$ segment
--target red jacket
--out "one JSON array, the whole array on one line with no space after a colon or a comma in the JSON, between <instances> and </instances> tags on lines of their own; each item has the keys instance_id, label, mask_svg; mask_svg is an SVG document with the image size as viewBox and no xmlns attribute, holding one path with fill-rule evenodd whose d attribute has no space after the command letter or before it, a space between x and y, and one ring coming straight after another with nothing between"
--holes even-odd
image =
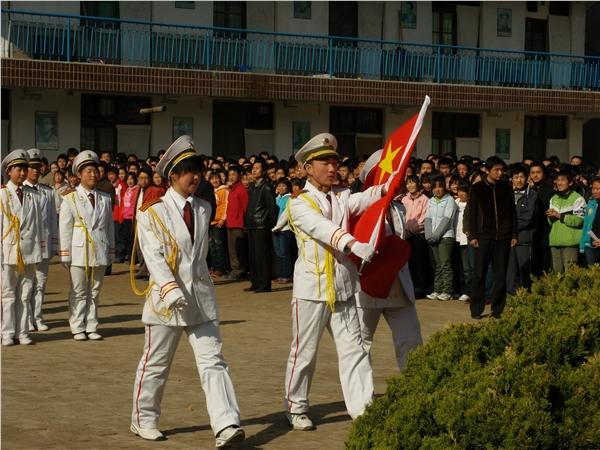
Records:
<instances>
[{"instance_id":1,"label":"red jacket","mask_svg":"<svg viewBox=\"0 0 600 450\"><path fill-rule=\"evenodd\" d=\"M113 208L113 220L118 222L122 224L123 222L123 213L122 215L123 200L126 190L127 192L127 187L126 183L119 178L118 177L114 184L115 192L115 198L116 200L115 205Z\"/></svg>"},{"instance_id":2,"label":"red jacket","mask_svg":"<svg viewBox=\"0 0 600 450\"><path fill-rule=\"evenodd\" d=\"M244 217L248 203L248 190L238 181L230 187L230 191L228 199L226 214L226 228L244 228Z\"/></svg>"}]
</instances>

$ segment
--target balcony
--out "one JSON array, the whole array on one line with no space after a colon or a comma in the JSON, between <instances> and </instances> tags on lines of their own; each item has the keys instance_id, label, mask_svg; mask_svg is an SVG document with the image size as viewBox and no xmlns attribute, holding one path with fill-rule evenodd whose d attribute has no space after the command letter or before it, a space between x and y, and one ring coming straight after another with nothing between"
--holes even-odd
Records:
<instances>
[{"instance_id":1,"label":"balcony","mask_svg":"<svg viewBox=\"0 0 600 450\"><path fill-rule=\"evenodd\" d=\"M600 87L600 57L419 44L412 43L242 30L101 18L97 17L35 13L26 11L2 10L0 57L4 58L119 65L124 66L184 69L200 71L245 72L263 74L378 81L396 81L458 85L585 91L598 91Z\"/></svg>"}]
</instances>

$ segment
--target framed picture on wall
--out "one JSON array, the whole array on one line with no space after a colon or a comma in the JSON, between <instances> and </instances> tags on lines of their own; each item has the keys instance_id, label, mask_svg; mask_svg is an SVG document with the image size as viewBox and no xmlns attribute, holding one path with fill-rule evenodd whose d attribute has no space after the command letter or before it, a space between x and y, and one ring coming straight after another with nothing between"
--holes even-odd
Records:
<instances>
[{"instance_id":1,"label":"framed picture on wall","mask_svg":"<svg viewBox=\"0 0 600 450\"><path fill-rule=\"evenodd\" d=\"M293 122L293 150L296 151L300 149L310 139L311 135L311 126L310 122Z\"/></svg>"},{"instance_id":2,"label":"framed picture on wall","mask_svg":"<svg viewBox=\"0 0 600 450\"><path fill-rule=\"evenodd\" d=\"M503 159L510 159L510 129L496 129L496 156Z\"/></svg>"},{"instance_id":3,"label":"framed picture on wall","mask_svg":"<svg viewBox=\"0 0 600 450\"><path fill-rule=\"evenodd\" d=\"M58 112L35 112L35 136L36 148L43 150L58 150L58 136L59 138L58 129Z\"/></svg>"},{"instance_id":4,"label":"framed picture on wall","mask_svg":"<svg viewBox=\"0 0 600 450\"><path fill-rule=\"evenodd\" d=\"M187 135L193 138L193 118L179 118L175 117L173 120L173 141L174 141L181 136Z\"/></svg>"},{"instance_id":5,"label":"framed picture on wall","mask_svg":"<svg viewBox=\"0 0 600 450\"><path fill-rule=\"evenodd\" d=\"M293 1L294 13L294 18L299 19L311 19L311 1Z\"/></svg>"},{"instance_id":6,"label":"framed picture on wall","mask_svg":"<svg viewBox=\"0 0 600 450\"><path fill-rule=\"evenodd\" d=\"M497 13L497 36L506 37L511 37L512 33L512 9L498 8Z\"/></svg>"},{"instance_id":7,"label":"framed picture on wall","mask_svg":"<svg viewBox=\"0 0 600 450\"><path fill-rule=\"evenodd\" d=\"M401 24L402 28L411 28L415 29L417 24L417 17L416 2L410 1L402 1L401 4Z\"/></svg>"}]
</instances>

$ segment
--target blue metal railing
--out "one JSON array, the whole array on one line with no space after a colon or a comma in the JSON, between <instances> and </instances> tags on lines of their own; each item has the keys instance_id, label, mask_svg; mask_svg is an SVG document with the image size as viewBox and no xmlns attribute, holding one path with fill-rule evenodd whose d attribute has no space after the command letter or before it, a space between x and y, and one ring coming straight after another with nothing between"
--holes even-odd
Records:
<instances>
[{"instance_id":1,"label":"blue metal railing","mask_svg":"<svg viewBox=\"0 0 600 450\"><path fill-rule=\"evenodd\" d=\"M1 35L2 39L1 58L33 59L205 70L236 71L273 74L416 82L558 89L600 90L600 57L423 44L337 37L305 35L115 19L9 10L2 10Z\"/></svg>"}]
</instances>

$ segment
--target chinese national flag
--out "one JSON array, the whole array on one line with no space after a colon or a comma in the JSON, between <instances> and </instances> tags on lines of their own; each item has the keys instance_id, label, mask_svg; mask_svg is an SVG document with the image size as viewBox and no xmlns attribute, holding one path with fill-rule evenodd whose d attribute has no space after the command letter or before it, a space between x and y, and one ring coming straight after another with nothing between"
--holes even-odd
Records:
<instances>
[{"instance_id":1,"label":"chinese national flag","mask_svg":"<svg viewBox=\"0 0 600 450\"><path fill-rule=\"evenodd\" d=\"M389 292L398 273L407 261L410 254L410 244L395 235L385 236L385 222L384 218L393 199L402 188L413 148L420 131L427 108L431 100L427 95L420 112L400 127L388 138L379 163L372 168L365 181L363 190L369 187L386 183L393 172L397 172L385 197L372 204L363 214L357 222L352 233L358 241L371 243L378 251L372 261L364 266L361 277L361 287L364 292L376 298L387 298ZM363 264L355 257L355 262L360 269Z\"/></svg>"}]
</instances>

